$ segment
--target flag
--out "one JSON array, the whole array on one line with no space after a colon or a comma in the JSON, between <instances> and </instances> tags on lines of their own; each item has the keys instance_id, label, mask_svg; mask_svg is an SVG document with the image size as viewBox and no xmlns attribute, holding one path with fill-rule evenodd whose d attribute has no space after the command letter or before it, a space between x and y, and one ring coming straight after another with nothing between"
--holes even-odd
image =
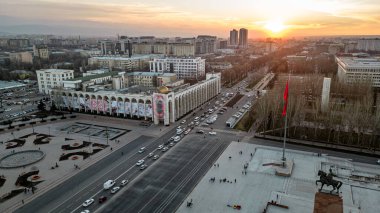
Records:
<instances>
[{"instance_id":1,"label":"flag","mask_svg":"<svg viewBox=\"0 0 380 213\"><path fill-rule=\"evenodd\" d=\"M282 116L286 116L287 111L288 97L288 81L287 81L284 93L284 107L283 109Z\"/></svg>"}]
</instances>

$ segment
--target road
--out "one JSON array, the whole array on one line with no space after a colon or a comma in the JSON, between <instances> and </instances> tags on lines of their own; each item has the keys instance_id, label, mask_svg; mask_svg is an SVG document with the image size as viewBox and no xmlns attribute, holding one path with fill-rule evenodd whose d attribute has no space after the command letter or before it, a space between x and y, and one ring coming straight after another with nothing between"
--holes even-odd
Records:
<instances>
[{"instance_id":1,"label":"road","mask_svg":"<svg viewBox=\"0 0 380 213\"><path fill-rule=\"evenodd\" d=\"M101 209L101 212L174 212L192 190L229 144L232 139L231 135L227 134L223 134L215 136L206 136L198 134L194 131L174 147L172 151L159 160L156 165L145 172L145 174L137 179L129 188L121 192L105 206Z\"/></svg>"}]
</instances>

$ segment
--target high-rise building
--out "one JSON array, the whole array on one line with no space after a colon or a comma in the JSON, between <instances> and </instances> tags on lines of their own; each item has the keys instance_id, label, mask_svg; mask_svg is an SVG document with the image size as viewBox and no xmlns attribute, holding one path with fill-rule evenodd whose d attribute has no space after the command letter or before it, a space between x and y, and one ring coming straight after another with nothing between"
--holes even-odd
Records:
<instances>
[{"instance_id":1,"label":"high-rise building","mask_svg":"<svg viewBox=\"0 0 380 213\"><path fill-rule=\"evenodd\" d=\"M214 53L216 49L216 36L203 35L199 35L196 40L195 45L195 54L203 54Z\"/></svg>"},{"instance_id":2,"label":"high-rise building","mask_svg":"<svg viewBox=\"0 0 380 213\"><path fill-rule=\"evenodd\" d=\"M248 45L248 30L244 28L241 28L239 31L239 46L242 47L247 47Z\"/></svg>"},{"instance_id":3,"label":"high-rise building","mask_svg":"<svg viewBox=\"0 0 380 213\"><path fill-rule=\"evenodd\" d=\"M230 45L238 45L238 31L235 29L234 29L230 31Z\"/></svg>"}]
</instances>

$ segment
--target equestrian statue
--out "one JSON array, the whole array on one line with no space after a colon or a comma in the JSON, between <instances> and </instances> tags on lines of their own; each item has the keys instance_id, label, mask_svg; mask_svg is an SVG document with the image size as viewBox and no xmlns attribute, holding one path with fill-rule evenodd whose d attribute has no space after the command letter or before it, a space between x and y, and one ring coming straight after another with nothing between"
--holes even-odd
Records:
<instances>
[{"instance_id":1,"label":"equestrian statue","mask_svg":"<svg viewBox=\"0 0 380 213\"><path fill-rule=\"evenodd\" d=\"M316 185L317 185L319 181L322 184L320 190L319 188L319 192L320 192L325 184L328 186L332 185L331 186L334 188L329 192L331 193L335 190L337 190L337 193L339 193L339 190L342 185L342 182L340 181L335 180L334 181L333 176L331 168L329 174L321 170L318 171L318 175L320 178L320 179L316 181Z\"/></svg>"}]
</instances>

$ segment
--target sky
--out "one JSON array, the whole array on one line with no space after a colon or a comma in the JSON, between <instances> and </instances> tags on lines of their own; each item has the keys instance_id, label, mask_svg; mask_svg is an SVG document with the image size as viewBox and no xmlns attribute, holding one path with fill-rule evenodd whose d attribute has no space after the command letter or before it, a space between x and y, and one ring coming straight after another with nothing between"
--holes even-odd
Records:
<instances>
[{"instance_id":1,"label":"sky","mask_svg":"<svg viewBox=\"0 0 380 213\"><path fill-rule=\"evenodd\" d=\"M13 33L43 33L69 35L75 35L114 36L118 34L130 36L153 35L159 37L192 36L208 34L228 39L230 29L245 28L249 30L249 38L277 37L319 36L328 35L380 35L380 0L227 0L79 0L0 0L0 32Z\"/></svg>"}]
</instances>

